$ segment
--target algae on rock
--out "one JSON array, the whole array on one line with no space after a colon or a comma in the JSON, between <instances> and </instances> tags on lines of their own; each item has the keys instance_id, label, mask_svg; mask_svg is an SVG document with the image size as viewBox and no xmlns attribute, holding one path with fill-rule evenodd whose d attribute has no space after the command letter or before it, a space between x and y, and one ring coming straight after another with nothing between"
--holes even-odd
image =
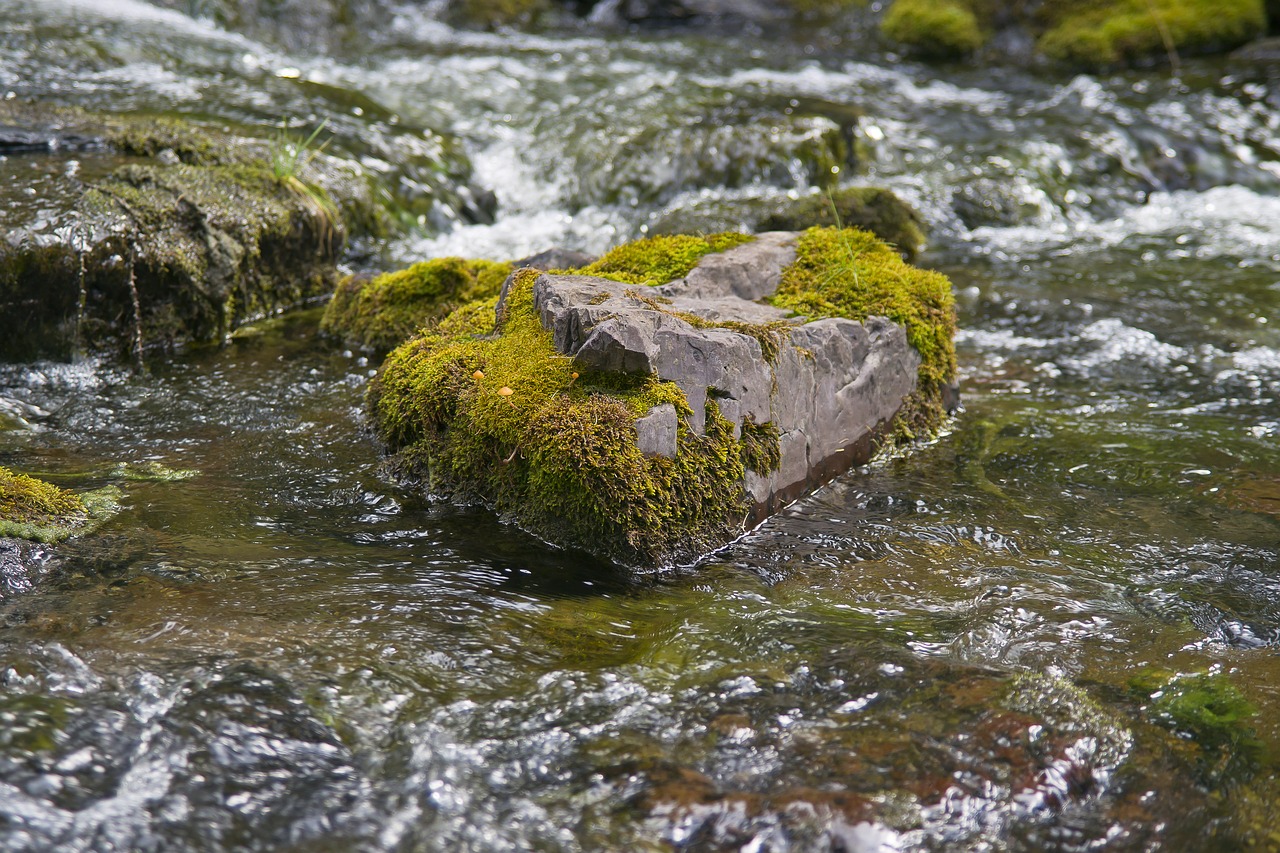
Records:
<instances>
[{"instance_id":1,"label":"algae on rock","mask_svg":"<svg viewBox=\"0 0 1280 853\"><path fill-rule=\"evenodd\" d=\"M814 226L839 226L867 231L897 248L907 261L913 260L923 247L925 239L923 220L919 214L891 190L877 187L847 187L825 195L811 194L786 209L774 213L761 220L759 230L778 230L801 231Z\"/></svg>"},{"instance_id":2,"label":"algae on rock","mask_svg":"<svg viewBox=\"0 0 1280 853\"><path fill-rule=\"evenodd\" d=\"M13 100L0 103L0 125L20 128L28 143L19 154L47 184L37 207L20 195L0 212L0 321L0 358L68 357L85 351L142 357L145 351L191 341L218 342L241 323L329 293L338 277L335 264L351 229L359 233L384 233L397 225L396 201L380 189L379 179L357 162L326 154L307 158L286 178L272 173L270 143L171 119L113 115Z\"/></svg>"}]
</instances>

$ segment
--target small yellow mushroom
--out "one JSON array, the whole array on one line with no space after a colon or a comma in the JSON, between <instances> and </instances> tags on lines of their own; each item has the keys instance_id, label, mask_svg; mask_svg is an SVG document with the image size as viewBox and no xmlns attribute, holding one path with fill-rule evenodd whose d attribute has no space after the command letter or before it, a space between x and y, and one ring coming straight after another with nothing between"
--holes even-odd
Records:
<instances>
[{"instance_id":1,"label":"small yellow mushroom","mask_svg":"<svg viewBox=\"0 0 1280 853\"><path fill-rule=\"evenodd\" d=\"M497 393L501 396L506 397L513 396L514 392L510 387L504 386L499 389Z\"/></svg>"},{"instance_id":2,"label":"small yellow mushroom","mask_svg":"<svg viewBox=\"0 0 1280 853\"><path fill-rule=\"evenodd\" d=\"M478 380L476 381L483 379L485 375L482 371L476 370L473 374L473 379Z\"/></svg>"},{"instance_id":3,"label":"small yellow mushroom","mask_svg":"<svg viewBox=\"0 0 1280 853\"><path fill-rule=\"evenodd\" d=\"M570 377L574 380L578 379L580 374L577 372L572 372Z\"/></svg>"}]
</instances>

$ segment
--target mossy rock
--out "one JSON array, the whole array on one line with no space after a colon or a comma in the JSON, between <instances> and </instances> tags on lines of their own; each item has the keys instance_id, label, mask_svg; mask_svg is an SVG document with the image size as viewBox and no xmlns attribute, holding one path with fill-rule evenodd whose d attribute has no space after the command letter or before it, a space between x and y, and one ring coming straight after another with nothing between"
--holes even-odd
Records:
<instances>
[{"instance_id":1,"label":"mossy rock","mask_svg":"<svg viewBox=\"0 0 1280 853\"><path fill-rule=\"evenodd\" d=\"M480 260L469 260L453 257L420 262L404 270L382 274L372 279L351 276L339 285L321 320L321 331L340 338L351 345L386 353L423 328L437 324L458 307L497 296L505 279L512 269L511 264Z\"/></svg>"},{"instance_id":2,"label":"mossy rock","mask_svg":"<svg viewBox=\"0 0 1280 853\"><path fill-rule=\"evenodd\" d=\"M49 543L87 532L115 511L119 494L117 489L110 487L79 495L28 475L18 473L0 465L0 536Z\"/></svg>"},{"instance_id":3,"label":"mossy rock","mask_svg":"<svg viewBox=\"0 0 1280 853\"><path fill-rule=\"evenodd\" d=\"M338 279L336 266L351 227L362 233L380 233L392 218L360 166L326 155L308 158L291 173L279 174L272 168L270 142L235 137L175 120L117 116L11 101L0 104L0 126L27 128L32 140L48 139L15 156L29 158L33 180L42 180L38 211L18 188L0 216L8 238L0 247L0 359L66 358L84 351L142 358L144 353L185 343L219 341L240 324L329 293Z\"/></svg>"},{"instance_id":4,"label":"mossy rock","mask_svg":"<svg viewBox=\"0 0 1280 853\"><path fill-rule=\"evenodd\" d=\"M881 30L885 37L919 55L930 58L957 58L972 53L984 45L988 38L971 4L962 0L895 0L881 22Z\"/></svg>"},{"instance_id":5,"label":"mossy rock","mask_svg":"<svg viewBox=\"0 0 1280 853\"><path fill-rule=\"evenodd\" d=\"M874 316L883 316L906 329L908 340L921 357L918 387L904 404L895 428L903 440L935 436L945 419L957 373L954 339L956 331L956 308L949 280L942 274L912 267L904 262L899 253L871 233L854 229L814 228L802 234L795 263L785 271L772 303L811 319L832 317L861 321Z\"/></svg>"},{"instance_id":6,"label":"mossy rock","mask_svg":"<svg viewBox=\"0 0 1280 853\"><path fill-rule=\"evenodd\" d=\"M849 187L824 195L813 195L805 197L783 210L764 217L759 224L759 230L777 230L800 231L815 226L842 226L867 231L897 248L908 261L913 260L922 248L925 238L923 221L915 210L889 189L874 187Z\"/></svg>"},{"instance_id":7,"label":"mossy rock","mask_svg":"<svg viewBox=\"0 0 1280 853\"><path fill-rule=\"evenodd\" d=\"M1045 29L1038 42L1038 49L1048 58L1083 67L1094 68L1143 63L1164 58L1170 50L1187 55L1226 51L1266 34L1267 14L1262 0L1091 0L1049 0L1040 11Z\"/></svg>"},{"instance_id":8,"label":"mossy rock","mask_svg":"<svg viewBox=\"0 0 1280 853\"><path fill-rule=\"evenodd\" d=\"M369 389L367 405L374 429L396 455L391 470L433 495L486 505L547 540L588 550L626 565L652 567L690 561L739 535L762 499L754 485L780 468L783 438L770 418L743 415L746 405L701 385L696 402L685 387L651 372L594 368L559 349L544 309L548 282L582 282L601 298L582 304L614 317L611 300L622 300L662 322L731 338L756 353L753 370L764 370L765 406L771 395L768 364L806 360L787 333L804 327L801 319L755 324L683 314L667 295L669 282L686 280L710 261L755 246L746 234L721 234L704 237L679 235L651 238L618 247L584 269L562 276L523 268L508 278L496 318L489 299L465 305L391 352ZM783 317L792 309L809 316L867 320L884 316L906 326L905 339L920 355L918 376L909 380L915 391L896 405L899 416L888 430L899 439L933 435L946 417L942 389L955 383L954 308L946 277L907 266L896 251L866 232L813 229L801 235L769 236L779 246L789 238L793 260L782 272L772 306L755 306L762 315ZM665 409L672 412L672 452L642 451L637 425Z\"/></svg>"}]
</instances>

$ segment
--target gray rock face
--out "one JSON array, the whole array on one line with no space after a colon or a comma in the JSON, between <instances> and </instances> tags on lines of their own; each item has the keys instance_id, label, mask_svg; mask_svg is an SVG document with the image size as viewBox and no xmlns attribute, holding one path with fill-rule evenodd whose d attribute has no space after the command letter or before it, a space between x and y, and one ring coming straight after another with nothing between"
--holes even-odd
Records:
<instances>
[{"instance_id":1,"label":"gray rock face","mask_svg":"<svg viewBox=\"0 0 1280 853\"><path fill-rule=\"evenodd\" d=\"M782 461L776 471L765 473L748 472L746 486L761 518L785 503L870 457L874 437L897 413L905 398L916 389L920 356L908 343L904 328L877 316L861 323L837 318L806 322L759 300L775 293L784 268L795 259L796 233L775 232L760 235L755 241L704 259L687 277L659 287L636 286L588 276L540 275L534 284L534 303L559 352L572 357L583 371L641 372L674 382L684 391L692 410L688 425L694 433L704 434L706 402L711 398L740 435L744 422L777 427ZM643 453L673 456L677 453L677 416L673 406L658 406L637 422L637 443ZM777 355L771 362L765 356L759 336L776 335Z\"/></svg>"}]
</instances>

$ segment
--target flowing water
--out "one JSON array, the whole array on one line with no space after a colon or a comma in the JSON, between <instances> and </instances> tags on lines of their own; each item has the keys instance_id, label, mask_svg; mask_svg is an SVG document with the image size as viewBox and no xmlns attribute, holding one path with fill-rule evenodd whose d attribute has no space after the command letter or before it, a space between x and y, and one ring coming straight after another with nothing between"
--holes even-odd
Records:
<instances>
[{"instance_id":1,"label":"flowing water","mask_svg":"<svg viewBox=\"0 0 1280 853\"><path fill-rule=\"evenodd\" d=\"M552 549L482 511L424 502L379 478L380 450L361 426L361 391L377 365L316 338L314 309L247 329L222 348L187 351L141 375L94 362L0 366L0 461L80 490L115 485L121 509L92 537L0 559L0 850L1280 850L1280 70L1235 62L1188 63L1181 81L1154 74L1036 78L1014 70L935 69L786 42L686 36L492 35L452 31L411 6L329 48L278 47L186 15L127 0L0 0L0 93L111 110L164 112L266 132L283 117L330 121L348 151L398 125L426 129L472 157L474 185L497 192L497 219L470 225L445 215L379 249L383 266L443 253L516 257L557 244L594 251L656 229L735 226L746 211L838 181L889 185L916 204L934 229L923 262L952 276L960 301L964 410L946 436L912 454L852 472L697 567L656 577L629 577L584 556ZM17 156L0 165L8 191L41 185ZM852 150L828 176L830 150Z\"/></svg>"}]
</instances>

